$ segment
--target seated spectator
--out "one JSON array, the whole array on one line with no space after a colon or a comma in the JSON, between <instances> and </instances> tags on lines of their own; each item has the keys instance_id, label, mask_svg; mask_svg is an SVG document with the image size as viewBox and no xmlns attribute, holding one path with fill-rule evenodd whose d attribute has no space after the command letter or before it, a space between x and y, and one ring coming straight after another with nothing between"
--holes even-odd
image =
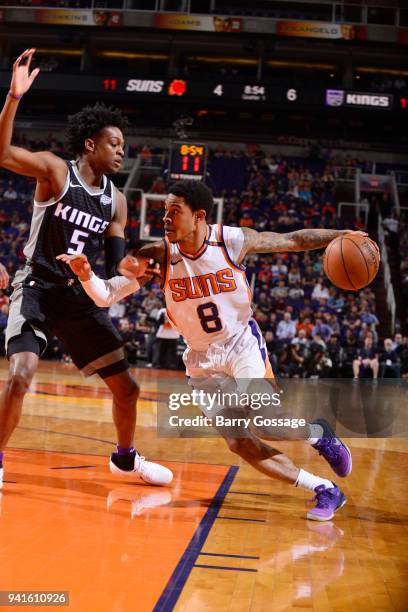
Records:
<instances>
[{"instance_id":1,"label":"seated spectator","mask_svg":"<svg viewBox=\"0 0 408 612\"><path fill-rule=\"evenodd\" d=\"M392 343L392 350L396 351L397 353L398 354L400 350L403 345L403 338L401 333L397 333L394 335L394 339Z\"/></svg>"},{"instance_id":2,"label":"seated spectator","mask_svg":"<svg viewBox=\"0 0 408 612\"><path fill-rule=\"evenodd\" d=\"M279 356L282 350L282 342L276 339L273 330L267 330L264 335L264 337L269 357L272 369L275 374L279 374L278 362Z\"/></svg>"},{"instance_id":3,"label":"seated spectator","mask_svg":"<svg viewBox=\"0 0 408 612\"><path fill-rule=\"evenodd\" d=\"M368 325L373 325L371 324L378 325L379 321L377 317L374 313L370 312L369 309L368 304L366 304L362 306L360 313L360 320Z\"/></svg>"},{"instance_id":4,"label":"seated spectator","mask_svg":"<svg viewBox=\"0 0 408 612\"><path fill-rule=\"evenodd\" d=\"M16 200L18 196L16 191L13 186L13 183L10 179L7 190L3 192L3 198L6 200Z\"/></svg>"},{"instance_id":5,"label":"seated spectator","mask_svg":"<svg viewBox=\"0 0 408 612\"><path fill-rule=\"evenodd\" d=\"M271 290L271 294L273 298L279 299L283 299L287 297L289 292L289 288L288 288L285 283L285 279L284 281L283 279L278 281L277 286L276 286Z\"/></svg>"},{"instance_id":6,"label":"seated spectator","mask_svg":"<svg viewBox=\"0 0 408 612\"><path fill-rule=\"evenodd\" d=\"M320 317L316 317L316 323L314 327L313 326L312 337L314 338L318 335L325 343L333 333L332 328L326 323L324 323L322 317L318 316Z\"/></svg>"},{"instance_id":7,"label":"seated spectator","mask_svg":"<svg viewBox=\"0 0 408 612\"><path fill-rule=\"evenodd\" d=\"M306 373L306 364L309 354L308 345L309 347L309 342L307 338L305 330L301 329L296 337L292 340L291 345L291 350L292 364L290 370L290 374L295 377L300 377Z\"/></svg>"},{"instance_id":8,"label":"seated spectator","mask_svg":"<svg viewBox=\"0 0 408 612\"><path fill-rule=\"evenodd\" d=\"M292 320L290 312L284 312L284 318L278 324L276 332L278 339L283 340L290 341L295 337L296 333L296 323Z\"/></svg>"},{"instance_id":9,"label":"seated spectator","mask_svg":"<svg viewBox=\"0 0 408 612\"><path fill-rule=\"evenodd\" d=\"M404 335L402 339L401 345L397 348L397 353L401 363L401 378L408 378L408 335Z\"/></svg>"},{"instance_id":10,"label":"seated spectator","mask_svg":"<svg viewBox=\"0 0 408 612\"><path fill-rule=\"evenodd\" d=\"M294 266L291 266L291 267L288 274L288 278L289 284L296 283L300 283L301 279L300 271L298 267Z\"/></svg>"},{"instance_id":11,"label":"seated spectator","mask_svg":"<svg viewBox=\"0 0 408 612\"><path fill-rule=\"evenodd\" d=\"M288 296L292 299L296 300L304 297L304 290L295 283L289 283L289 291Z\"/></svg>"},{"instance_id":12,"label":"seated spectator","mask_svg":"<svg viewBox=\"0 0 408 612\"><path fill-rule=\"evenodd\" d=\"M298 335L301 330L305 330L306 335L307 337L311 337L313 330L314 326L312 322L310 317L304 317L301 314L300 321L297 326Z\"/></svg>"},{"instance_id":13,"label":"seated spectator","mask_svg":"<svg viewBox=\"0 0 408 612\"><path fill-rule=\"evenodd\" d=\"M330 313L327 313L324 315L325 321L332 331L332 334L339 338L340 337L341 329L339 321L336 315L334 314L330 315Z\"/></svg>"},{"instance_id":14,"label":"seated spectator","mask_svg":"<svg viewBox=\"0 0 408 612\"><path fill-rule=\"evenodd\" d=\"M364 346L357 351L357 358L353 362L353 368L354 380L358 380L360 376L368 371L371 371L374 381L378 379L379 364L378 355L378 350L374 347L372 339L370 336L366 336L364 342Z\"/></svg>"},{"instance_id":15,"label":"seated spectator","mask_svg":"<svg viewBox=\"0 0 408 612\"><path fill-rule=\"evenodd\" d=\"M275 264L273 264L271 269L273 278L275 279L281 275L287 276L286 275L288 270L287 266L283 263L283 259L282 258L278 258Z\"/></svg>"},{"instance_id":16,"label":"seated spectator","mask_svg":"<svg viewBox=\"0 0 408 612\"><path fill-rule=\"evenodd\" d=\"M327 353L327 348L326 344L318 332L316 333L310 344L310 358L308 366L308 376L315 378L324 378L330 376L332 367L332 363Z\"/></svg>"},{"instance_id":17,"label":"seated spectator","mask_svg":"<svg viewBox=\"0 0 408 612\"><path fill-rule=\"evenodd\" d=\"M130 364L135 364L137 360L137 353L140 342L137 341L137 336L135 330L134 325L129 322L128 318L125 317L121 319L120 318L118 330L122 338L127 359Z\"/></svg>"},{"instance_id":18,"label":"seated spectator","mask_svg":"<svg viewBox=\"0 0 408 612\"><path fill-rule=\"evenodd\" d=\"M160 309L161 305L160 301L157 297L156 292L153 290L149 290L148 294L144 299L142 303L142 307L147 314L149 315L153 309Z\"/></svg>"},{"instance_id":19,"label":"seated spectator","mask_svg":"<svg viewBox=\"0 0 408 612\"><path fill-rule=\"evenodd\" d=\"M332 363L333 369L333 373L338 377L342 367L342 360L344 353L340 343L339 335L335 333L329 337L327 345L327 354L330 359Z\"/></svg>"},{"instance_id":20,"label":"seated spectator","mask_svg":"<svg viewBox=\"0 0 408 612\"><path fill-rule=\"evenodd\" d=\"M380 365L380 378L399 378L400 376L401 367L399 359L396 351L392 349L392 340L389 338L384 339L384 344L383 349L380 353L379 359Z\"/></svg>"},{"instance_id":21,"label":"seated spectator","mask_svg":"<svg viewBox=\"0 0 408 612\"><path fill-rule=\"evenodd\" d=\"M322 278L319 278L317 282L315 284L311 295L312 299L318 300L321 298L328 300L330 296L328 288L324 285L324 282Z\"/></svg>"}]
</instances>

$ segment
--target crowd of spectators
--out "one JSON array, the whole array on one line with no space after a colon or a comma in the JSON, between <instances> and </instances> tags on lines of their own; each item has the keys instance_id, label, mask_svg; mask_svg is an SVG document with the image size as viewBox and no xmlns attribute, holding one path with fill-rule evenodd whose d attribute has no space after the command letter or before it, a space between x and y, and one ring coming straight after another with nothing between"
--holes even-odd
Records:
<instances>
[{"instance_id":1,"label":"crowd of spectators","mask_svg":"<svg viewBox=\"0 0 408 612\"><path fill-rule=\"evenodd\" d=\"M246 261L248 281L254 284L254 316L264 334L274 371L281 377L349 377L408 376L408 337L399 335L384 341L378 337L378 319L375 313L375 296L370 286L357 293L346 293L331 285L324 276L321 250L303 253L250 255ZM325 160L273 157L256 147L245 152L229 150L219 147L212 152L209 166L210 184L216 195L224 199L224 223L261 230L285 232L303 228L341 227L341 222L336 216L335 177L333 164ZM159 368L180 367L183 344L166 319L163 297L159 284L155 282L111 308L109 313L124 339L129 361ZM28 236L32 205L33 183L23 177L3 171L0 176L0 259L7 267L11 275L24 263L23 248ZM130 207L128 229L128 243L131 247L136 241L139 229L140 202L136 198ZM3 291L0 300L0 329L5 330L8 308L8 294ZM162 213L159 206L148 218L153 233L160 234ZM63 144L49 136L39 146L64 154ZM158 175L148 189L154 193L165 194L167 186L162 177ZM63 347L55 340L49 348L48 356L66 359ZM401 263L407 282L408 278L408 253ZM350 229L362 229L361 219L355 219ZM408 232L400 238L401 245L408 246ZM97 271L103 271L103 257L101 253ZM151 154L151 150L144 150L144 156Z\"/></svg>"}]
</instances>

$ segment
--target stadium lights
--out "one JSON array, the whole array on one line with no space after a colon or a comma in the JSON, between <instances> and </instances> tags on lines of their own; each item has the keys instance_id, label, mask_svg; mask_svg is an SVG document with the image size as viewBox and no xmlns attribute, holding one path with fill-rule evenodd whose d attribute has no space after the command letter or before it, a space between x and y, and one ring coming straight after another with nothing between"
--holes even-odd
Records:
<instances>
[{"instance_id":1,"label":"stadium lights","mask_svg":"<svg viewBox=\"0 0 408 612\"><path fill-rule=\"evenodd\" d=\"M275 60L267 60L266 63L269 66L283 67L294 68L319 69L324 70L335 70L337 66L329 64L314 63L298 62L285 61Z\"/></svg>"},{"instance_id":2,"label":"stadium lights","mask_svg":"<svg viewBox=\"0 0 408 612\"><path fill-rule=\"evenodd\" d=\"M78 56L82 56L83 50L79 49L71 49L51 48L37 48L36 50L37 54L46 55L46 54L57 55Z\"/></svg>"},{"instance_id":3,"label":"stadium lights","mask_svg":"<svg viewBox=\"0 0 408 612\"><path fill-rule=\"evenodd\" d=\"M354 70L361 72L368 73L377 73L389 75L402 76L408 76L408 70L403 70L383 68L373 67L358 67Z\"/></svg>"},{"instance_id":4,"label":"stadium lights","mask_svg":"<svg viewBox=\"0 0 408 612\"><path fill-rule=\"evenodd\" d=\"M109 58L126 59L138 59L161 60L165 60L169 58L168 54L156 54L138 53L115 51L100 51L97 55L101 57Z\"/></svg>"},{"instance_id":5,"label":"stadium lights","mask_svg":"<svg viewBox=\"0 0 408 612\"><path fill-rule=\"evenodd\" d=\"M224 57L198 56L189 56L188 59L190 61L198 61L203 63L226 64L249 65L257 65L258 61L257 59L244 58Z\"/></svg>"}]
</instances>

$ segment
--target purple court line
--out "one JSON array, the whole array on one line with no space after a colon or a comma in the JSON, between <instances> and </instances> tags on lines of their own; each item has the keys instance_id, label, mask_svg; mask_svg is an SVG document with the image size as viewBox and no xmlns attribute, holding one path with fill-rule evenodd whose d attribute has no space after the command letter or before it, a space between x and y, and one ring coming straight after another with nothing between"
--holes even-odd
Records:
<instances>
[{"instance_id":1,"label":"purple court line","mask_svg":"<svg viewBox=\"0 0 408 612\"><path fill-rule=\"evenodd\" d=\"M204 568L208 569L225 570L237 571L252 572L258 572L258 570L256 569L242 568L237 567L217 566L199 564L195 564L194 567L197 568Z\"/></svg>"},{"instance_id":2,"label":"purple court line","mask_svg":"<svg viewBox=\"0 0 408 612\"><path fill-rule=\"evenodd\" d=\"M48 469L52 470L56 470L75 469L94 468L98 467L94 465L82 465L80 466L67 466L55 467L51 467Z\"/></svg>"},{"instance_id":3,"label":"purple court line","mask_svg":"<svg viewBox=\"0 0 408 612\"><path fill-rule=\"evenodd\" d=\"M200 523L178 563L163 592L155 606L152 612L168 612L173 609L192 570L217 516L220 508L226 496L239 468L236 466L231 466L217 491Z\"/></svg>"},{"instance_id":4,"label":"purple court line","mask_svg":"<svg viewBox=\"0 0 408 612\"><path fill-rule=\"evenodd\" d=\"M252 492L246 491L241 491L231 490L230 489L229 494L242 494L247 495L262 496L266 496L271 497L271 494L267 493Z\"/></svg>"},{"instance_id":5,"label":"purple court line","mask_svg":"<svg viewBox=\"0 0 408 612\"><path fill-rule=\"evenodd\" d=\"M201 551L200 556L206 555L204 556L211 556L228 557L235 558L254 559L260 559L260 557L258 556L238 555L234 554L214 553L202 552Z\"/></svg>"},{"instance_id":6,"label":"purple court line","mask_svg":"<svg viewBox=\"0 0 408 612\"><path fill-rule=\"evenodd\" d=\"M241 518L239 517L219 516L218 516L217 515L217 519L233 520L238 521L255 522L266 523L266 520L264 519Z\"/></svg>"}]
</instances>

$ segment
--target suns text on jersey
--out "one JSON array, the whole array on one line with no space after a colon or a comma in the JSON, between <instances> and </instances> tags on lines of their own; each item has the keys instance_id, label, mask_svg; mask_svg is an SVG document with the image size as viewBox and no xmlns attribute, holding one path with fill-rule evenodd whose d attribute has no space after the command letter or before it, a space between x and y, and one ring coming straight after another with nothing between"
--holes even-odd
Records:
<instances>
[{"instance_id":1,"label":"suns text on jersey","mask_svg":"<svg viewBox=\"0 0 408 612\"><path fill-rule=\"evenodd\" d=\"M175 302L180 302L189 299L196 299L226 292L231 292L236 290L237 286L233 275L233 271L229 268L225 268L214 273L208 273L191 277L179 278L174 278L169 281L169 287L172 293L172 297Z\"/></svg>"}]
</instances>

